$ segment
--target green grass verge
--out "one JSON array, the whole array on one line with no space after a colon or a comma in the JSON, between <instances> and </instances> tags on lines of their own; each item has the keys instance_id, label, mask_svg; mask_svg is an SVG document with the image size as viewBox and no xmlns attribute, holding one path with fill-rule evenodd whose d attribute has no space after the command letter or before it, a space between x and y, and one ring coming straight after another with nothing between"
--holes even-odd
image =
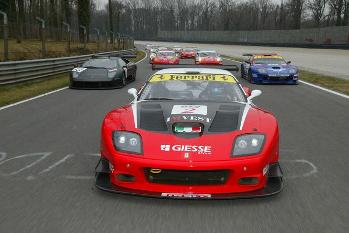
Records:
<instances>
[{"instance_id":1,"label":"green grass verge","mask_svg":"<svg viewBox=\"0 0 349 233\"><path fill-rule=\"evenodd\" d=\"M349 95L349 80L347 80L336 77L325 75L303 70L299 71L300 80L307 82L326 88L343 93ZM228 59L237 60L235 61L243 62L244 60L243 58L226 56L222 56L223 58Z\"/></svg>"},{"instance_id":2,"label":"green grass verge","mask_svg":"<svg viewBox=\"0 0 349 233\"><path fill-rule=\"evenodd\" d=\"M67 56L74 56L101 52L112 51L117 50L122 48L115 44L114 45L109 44L105 47L105 43L100 42L100 45L98 49L97 43L93 42L87 43L86 49L82 43L72 42L71 45L71 49L70 53L68 53L66 41L55 41L47 40L46 43L46 58L62 57ZM38 59L42 59L41 48L41 41L37 40L24 40L20 43L17 43L16 40L11 39L9 42L9 60L14 61L19 60ZM0 61L4 60L3 59L3 46L0 46ZM3 45L3 40L0 38L0 45Z\"/></svg>"},{"instance_id":3,"label":"green grass verge","mask_svg":"<svg viewBox=\"0 0 349 233\"><path fill-rule=\"evenodd\" d=\"M8 85L4 86L0 86L0 106L2 106L17 102L38 95L67 86L69 82L69 76L66 74L60 74L62 75L53 76L49 78L32 81L30 81L23 83Z\"/></svg>"},{"instance_id":4,"label":"green grass verge","mask_svg":"<svg viewBox=\"0 0 349 233\"><path fill-rule=\"evenodd\" d=\"M349 81L347 80L342 79L330 76L318 74L317 73L301 70L300 71L300 79L307 82L321 86L329 89L343 93L349 95Z\"/></svg>"},{"instance_id":5,"label":"green grass verge","mask_svg":"<svg viewBox=\"0 0 349 233\"><path fill-rule=\"evenodd\" d=\"M146 52L142 50L137 50L136 54L137 56L138 57L129 59L130 61L135 62L139 61L145 57L146 56Z\"/></svg>"},{"instance_id":6,"label":"green grass verge","mask_svg":"<svg viewBox=\"0 0 349 233\"><path fill-rule=\"evenodd\" d=\"M23 83L0 86L0 106L4 106L13 103L26 99L61 88L68 86L69 82L69 74L62 74L43 79L25 82ZM137 51L137 57L129 60L136 62L144 58L146 54L144 51Z\"/></svg>"}]
</instances>

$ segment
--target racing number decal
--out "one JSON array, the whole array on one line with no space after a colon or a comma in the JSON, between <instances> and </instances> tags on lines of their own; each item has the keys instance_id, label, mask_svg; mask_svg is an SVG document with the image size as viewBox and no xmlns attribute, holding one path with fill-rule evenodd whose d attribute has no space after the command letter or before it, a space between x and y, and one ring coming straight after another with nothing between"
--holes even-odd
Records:
<instances>
[{"instance_id":1,"label":"racing number decal","mask_svg":"<svg viewBox=\"0 0 349 233\"><path fill-rule=\"evenodd\" d=\"M195 114L195 111L198 109L196 108L189 108L185 109L183 112L182 110L182 114Z\"/></svg>"},{"instance_id":2,"label":"racing number decal","mask_svg":"<svg viewBox=\"0 0 349 233\"><path fill-rule=\"evenodd\" d=\"M171 113L172 115L177 114L181 114L194 115L192 114L199 115L207 115L207 106L205 105L174 105Z\"/></svg>"}]
</instances>

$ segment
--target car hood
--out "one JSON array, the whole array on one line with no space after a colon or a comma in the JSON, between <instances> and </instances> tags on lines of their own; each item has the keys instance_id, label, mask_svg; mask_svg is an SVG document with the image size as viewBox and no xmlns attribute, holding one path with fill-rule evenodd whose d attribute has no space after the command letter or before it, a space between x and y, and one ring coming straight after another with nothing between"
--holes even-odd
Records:
<instances>
[{"instance_id":1,"label":"car hood","mask_svg":"<svg viewBox=\"0 0 349 233\"><path fill-rule=\"evenodd\" d=\"M298 69L294 66L285 64L284 65L272 64L254 64L252 68L253 70L258 71L258 69L267 69L265 70L269 73L281 72L279 73L286 73L288 74L291 69L293 69L297 70Z\"/></svg>"},{"instance_id":2,"label":"car hood","mask_svg":"<svg viewBox=\"0 0 349 233\"><path fill-rule=\"evenodd\" d=\"M105 119L102 128L103 133L112 148L113 144L111 137L113 131L118 130L123 130L137 133L142 137L143 153L142 158L181 161L216 161L229 160L235 138L239 135L249 133L266 133L275 131L275 119L272 117L266 120L267 127L262 127L262 118L270 114L248 104L238 103L226 103L222 104L214 103L208 103L202 104L177 102L143 101L121 108L109 113ZM192 124L198 123L203 125L203 133L197 134L175 133L173 129L175 124L181 122Z\"/></svg>"}]
</instances>

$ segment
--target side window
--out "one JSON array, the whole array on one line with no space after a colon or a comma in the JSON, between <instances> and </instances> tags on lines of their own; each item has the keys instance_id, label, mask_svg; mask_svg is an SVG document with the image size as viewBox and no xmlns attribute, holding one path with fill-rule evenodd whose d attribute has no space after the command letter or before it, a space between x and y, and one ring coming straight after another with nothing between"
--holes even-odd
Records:
<instances>
[{"instance_id":1,"label":"side window","mask_svg":"<svg viewBox=\"0 0 349 233\"><path fill-rule=\"evenodd\" d=\"M121 67L126 66L126 64L122 59L118 59L119 63L120 68Z\"/></svg>"},{"instance_id":2,"label":"side window","mask_svg":"<svg viewBox=\"0 0 349 233\"><path fill-rule=\"evenodd\" d=\"M118 63L117 60L112 60L113 67L118 67Z\"/></svg>"}]
</instances>

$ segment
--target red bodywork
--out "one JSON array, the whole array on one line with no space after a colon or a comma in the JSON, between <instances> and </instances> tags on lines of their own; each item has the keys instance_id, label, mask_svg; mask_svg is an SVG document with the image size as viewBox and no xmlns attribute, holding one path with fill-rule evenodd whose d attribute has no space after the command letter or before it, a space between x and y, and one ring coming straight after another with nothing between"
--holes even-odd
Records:
<instances>
[{"instance_id":1,"label":"red bodywork","mask_svg":"<svg viewBox=\"0 0 349 233\"><path fill-rule=\"evenodd\" d=\"M194 51L188 51L182 50L180 54L181 58L184 59L195 58L196 54L196 52Z\"/></svg>"},{"instance_id":2,"label":"red bodywork","mask_svg":"<svg viewBox=\"0 0 349 233\"><path fill-rule=\"evenodd\" d=\"M101 157L109 161L111 169L109 177L112 185L126 189L164 193L207 194L242 193L263 189L267 181L266 174L262 171L266 166L278 162L279 154L279 134L277 121L272 114L256 107L251 106L248 111L242 129L227 133L221 133L206 135L202 135L196 138L181 138L171 134L167 134L135 128L133 112L131 104L108 113L103 122L101 136ZM229 175L225 184L219 185L183 185L161 184L149 182L146 177L144 172L146 168L166 169L188 171L199 170L229 170ZM241 134L258 133L266 135L263 149L259 154L255 155L231 158L231 153L235 138ZM117 151L113 144L112 135L115 130L122 131L128 131L137 133L141 135L143 148L143 155L130 154ZM164 144L169 145L206 145L211 146L212 152L210 155L191 153L189 158L184 158L184 152L169 152L163 151L159 148ZM239 178L253 177L258 179L258 183L253 185L239 184ZM119 174L126 174L134 176L135 180L131 182L121 181L115 177Z\"/></svg>"},{"instance_id":3,"label":"red bodywork","mask_svg":"<svg viewBox=\"0 0 349 233\"><path fill-rule=\"evenodd\" d=\"M179 64L180 60L177 56L158 56L154 57L151 61L151 64L155 65L158 64Z\"/></svg>"},{"instance_id":4,"label":"red bodywork","mask_svg":"<svg viewBox=\"0 0 349 233\"><path fill-rule=\"evenodd\" d=\"M207 56L209 57L201 57L198 61L197 59L196 64L207 65L223 65L222 59L218 57L213 57Z\"/></svg>"}]
</instances>

